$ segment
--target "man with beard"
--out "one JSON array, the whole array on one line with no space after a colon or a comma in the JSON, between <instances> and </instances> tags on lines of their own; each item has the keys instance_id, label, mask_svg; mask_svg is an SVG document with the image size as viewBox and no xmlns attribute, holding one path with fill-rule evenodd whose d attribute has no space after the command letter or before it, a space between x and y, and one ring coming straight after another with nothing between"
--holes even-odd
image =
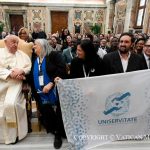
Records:
<instances>
[{"instance_id":1,"label":"man with beard","mask_svg":"<svg viewBox=\"0 0 150 150\"><path fill-rule=\"evenodd\" d=\"M131 52L133 46L134 40L134 36L130 33L124 32L126 33L122 33L119 39L119 43L118 50L111 53L105 55L103 59L103 60L105 64L105 73L107 74L111 74L127 72L139 70L146 69L144 66L143 60L142 59L139 55L132 53Z\"/></svg>"},{"instance_id":2,"label":"man with beard","mask_svg":"<svg viewBox=\"0 0 150 150\"><path fill-rule=\"evenodd\" d=\"M56 51L61 53L62 51L61 52L62 45L60 44L58 44L58 39L54 36L52 36L50 40L51 40L51 43L49 43L54 49Z\"/></svg>"}]
</instances>

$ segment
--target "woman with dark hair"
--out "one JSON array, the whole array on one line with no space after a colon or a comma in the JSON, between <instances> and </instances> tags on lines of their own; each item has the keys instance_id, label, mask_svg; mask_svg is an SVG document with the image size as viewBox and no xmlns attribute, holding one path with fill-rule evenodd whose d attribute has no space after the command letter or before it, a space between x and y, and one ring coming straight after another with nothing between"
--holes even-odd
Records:
<instances>
[{"instance_id":1,"label":"woman with dark hair","mask_svg":"<svg viewBox=\"0 0 150 150\"><path fill-rule=\"evenodd\" d=\"M103 75L104 73L104 67L102 59L98 56L94 48L93 42L88 39L83 39L85 40L81 40L81 42L77 47L77 57L72 60L71 64L70 73L70 77L73 78L78 78L87 77Z\"/></svg>"}]
</instances>

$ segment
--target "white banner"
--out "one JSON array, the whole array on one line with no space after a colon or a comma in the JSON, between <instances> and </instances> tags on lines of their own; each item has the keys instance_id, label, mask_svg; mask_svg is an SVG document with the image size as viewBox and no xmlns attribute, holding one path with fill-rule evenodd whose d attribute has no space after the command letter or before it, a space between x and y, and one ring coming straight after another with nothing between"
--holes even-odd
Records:
<instances>
[{"instance_id":1,"label":"white banner","mask_svg":"<svg viewBox=\"0 0 150 150\"><path fill-rule=\"evenodd\" d=\"M67 80L61 80L58 84L58 89L60 100L62 112L63 120L67 136L68 142L72 143L77 150L84 149L89 149L111 141L119 140L132 139L138 139L143 138L143 134L144 135L150 134L150 70L145 70L139 71L96 77L84 78L73 79Z\"/></svg>"}]
</instances>

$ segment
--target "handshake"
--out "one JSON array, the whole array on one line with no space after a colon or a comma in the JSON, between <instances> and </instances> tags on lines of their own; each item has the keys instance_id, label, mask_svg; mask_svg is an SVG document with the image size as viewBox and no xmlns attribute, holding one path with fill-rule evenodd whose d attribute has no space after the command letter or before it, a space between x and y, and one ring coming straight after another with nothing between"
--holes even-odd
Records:
<instances>
[{"instance_id":1,"label":"handshake","mask_svg":"<svg viewBox=\"0 0 150 150\"><path fill-rule=\"evenodd\" d=\"M11 72L9 76L13 79L21 80L25 80L26 78L25 79L25 74L23 70L18 68L13 68L15 69L11 69Z\"/></svg>"}]
</instances>

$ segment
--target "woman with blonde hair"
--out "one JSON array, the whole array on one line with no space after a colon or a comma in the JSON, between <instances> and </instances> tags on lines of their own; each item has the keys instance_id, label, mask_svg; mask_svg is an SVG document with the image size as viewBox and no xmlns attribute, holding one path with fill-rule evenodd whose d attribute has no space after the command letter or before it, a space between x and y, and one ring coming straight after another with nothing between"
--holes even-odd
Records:
<instances>
[{"instance_id":1,"label":"woman with blonde hair","mask_svg":"<svg viewBox=\"0 0 150 150\"><path fill-rule=\"evenodd\" d=\"M20 49L24 52L25 52L31 59L33 51L32 50L33 45L33 41L29 32L27 28L23 27L21 28L20 28L18 32L19 42L18 48Z\"/></svg>"},{"instance_id":2,"label":"woman with blonde hair","mask_svg":"<svg viewBox=\"0 0 150 150\"><path fill-rule=\"evenodd\" d=\"M30 42L31 41L31 37L29 32L27 28L23 27L19 29L18 33L18 37L26 42Z\"/></svg>"}]
</instances>

